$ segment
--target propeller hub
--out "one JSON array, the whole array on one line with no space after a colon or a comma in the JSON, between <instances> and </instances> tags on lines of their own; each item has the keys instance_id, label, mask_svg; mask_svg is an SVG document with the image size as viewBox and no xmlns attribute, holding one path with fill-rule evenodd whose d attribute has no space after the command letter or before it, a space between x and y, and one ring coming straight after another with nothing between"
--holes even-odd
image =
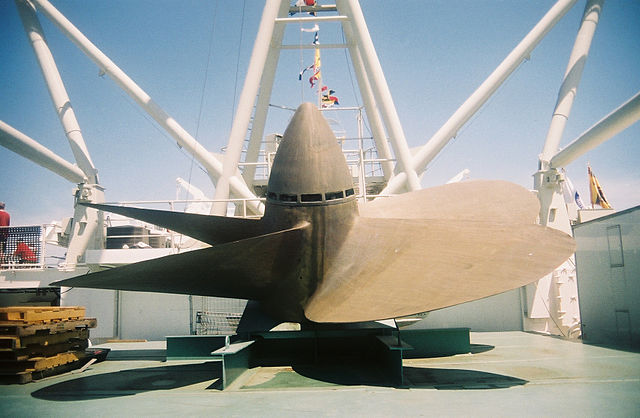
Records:
<instances>
[{"instance_id":1,"label":"propeller hub","mask_svg":"<svg viewBox=\"0 0 640 418\"><path fill-rule=\"evenodd\" d=\"M274 160L268 184L267 200L271 203L283 205L317 205L337 203L355 199L352 178L344 156L335 136L326 120L318 109L312 103L303 103L297 109L285 132Z\"/></svg>"}]
</instances>

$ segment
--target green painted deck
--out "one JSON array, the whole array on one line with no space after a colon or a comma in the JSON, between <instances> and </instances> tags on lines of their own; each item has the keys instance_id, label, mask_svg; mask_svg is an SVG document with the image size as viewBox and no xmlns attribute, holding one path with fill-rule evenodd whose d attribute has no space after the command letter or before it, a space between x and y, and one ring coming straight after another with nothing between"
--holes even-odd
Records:
<instances>
[{"instance_id":1,"label":"green painted deck","mask_svg":"<svg viewBox=\"0 0 640 418\"><path fill-rule=\"evenodd\" d=\"M224 392L219 390L220 362L184 361L157 361L158 346L151 346L152 360L143 359L145 346L115 347L108 361L95 364L83 373L63 375L24 385L0 386L3 416L138 416L142 415L243 416L524 416L640 416L640 354L583 344L546 336L517 332L471 333L472 353L445 357L404 360L404 388L393 388L377 370L359 367L358 362L264 367L253 368Z\"/></svg>"}]
</instances>

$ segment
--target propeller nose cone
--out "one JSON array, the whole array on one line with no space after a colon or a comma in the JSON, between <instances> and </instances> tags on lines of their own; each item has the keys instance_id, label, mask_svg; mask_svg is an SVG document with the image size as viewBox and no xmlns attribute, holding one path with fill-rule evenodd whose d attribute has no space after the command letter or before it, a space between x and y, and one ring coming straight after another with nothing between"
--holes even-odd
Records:
<instances>
[{"instance_id":1,"label":"propeller nose cone","mask_svg":"<svg viewBox=\"0 0 640 418\"><path fill-rule=\"evenodd\" d=\"M268 185L268 200L282 202L320 202L326 199L326 194L342 192L344 197L347 190L353 191L353 181L344 156L335 136L326 120L319 110L312 103L303 103L297 109L284 134L275 157L272 167Z\"/></svg>"}]
</instances>

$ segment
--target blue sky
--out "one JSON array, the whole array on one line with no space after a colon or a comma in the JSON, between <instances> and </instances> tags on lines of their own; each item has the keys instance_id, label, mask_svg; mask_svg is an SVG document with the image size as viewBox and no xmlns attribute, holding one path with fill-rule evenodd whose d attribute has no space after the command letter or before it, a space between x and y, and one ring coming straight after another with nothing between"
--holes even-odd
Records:
<instances>
[{"instance_id":1,"label":"blue sky","mask_svg":"<svg viewBox=\"0 0 640 418\"><path fill-rule=\"evenodd\" d=\"M225 146L262 12L262 1L113 0L109 2L64 0L51 2L206 148L217 153ZM410 147L424 144L553 5L553 1L444 0L391 2L380 0L364 0L362 8ZM193 160L107 77L99 77L97 67L41 15L41 21L73 105L108 201L176 199L176 177L188 178L210 196L215 187ZM551 116L585 3L580 0L486 105L431 164L422 181L425 187L441 184L466 167L471 170L471 178L505 179L530 188ZM572 113L563 137L564 146L640 90L640 1L610 0L605 5ZM0 118L70 161L74 159L56 116L34 56L12 1L0 1ZM72 215L73 184L0 147L0 200L5 201L14 225L48 222ZM569 165L566 170L584 199L588 200L586 165L590 162L611 204L619 210L640 204L640 123L635 125ZM295 50L282 52L271 103L295 108L302 100L313 100L313 94L306 81L297 81L299 69L312 63L313 52ZM324 82L336 91L342 106L354 106L362 102L354 90L344 50L322 50ZM283 132L291 112L275 109L270 111L267 132ZM324 23L320 28L321 43L340 42L342 34L337 23ZM286 32L286 43L300 43L300 29L292 26ZM353 117L333 111L329 116L349 128ZM312 34L303 34L302 43L311 43Z\"/></svg>"}]
</instances>

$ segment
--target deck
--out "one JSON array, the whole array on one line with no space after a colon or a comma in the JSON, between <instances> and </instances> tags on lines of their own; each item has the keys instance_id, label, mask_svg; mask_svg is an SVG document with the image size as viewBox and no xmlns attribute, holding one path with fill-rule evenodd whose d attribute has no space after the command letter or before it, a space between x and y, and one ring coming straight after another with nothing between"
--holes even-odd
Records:
<instances>
[{"instance_id":1,"label":"deck","mask_svg":"<svg viewBox=\"0 0 640 418\"><path fill-rule=\"evenodd\" d=\"M539 416L636 416L640 413L640 354L584 344L551 337L520 332L471 333L472 353L446 357L404 360L405 387L392 387L374 370L359 368L357 364L287 365L253 368L226 391L219 390L220 362L184 361L159 361L157 355L163 344L112 344L112 352L106 362L94 364L82 373L69 373L23 385L0 386L4 416L66 416L80 412L86 416L125 415L291 416Z\"/></svg>"}]
</instances>

